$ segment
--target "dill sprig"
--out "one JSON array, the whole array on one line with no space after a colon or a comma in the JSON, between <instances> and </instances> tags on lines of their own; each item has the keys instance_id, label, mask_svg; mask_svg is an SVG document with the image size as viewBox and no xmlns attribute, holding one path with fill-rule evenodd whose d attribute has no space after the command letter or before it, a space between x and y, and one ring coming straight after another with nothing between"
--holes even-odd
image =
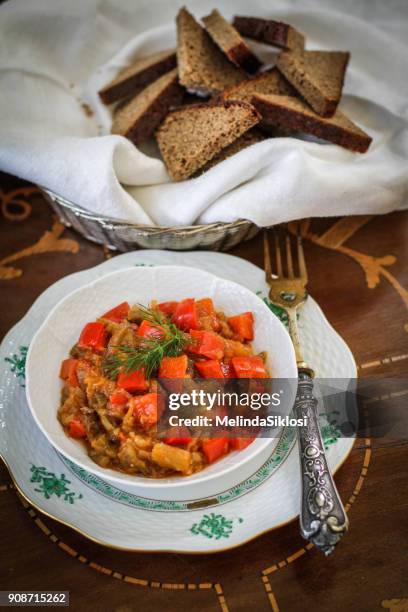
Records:
<instances>
[{"instance_id":1,"label":"dill sprig","mask_svg":"<svg viewBox=\"0 0 408 612\"><path fill-rule=\"evenodd\" d=\"M161 337L140 338L136 347L124 345L115 346L116 351L106 356L103 365L103 369L106 375L112 379L116 379L120 372L128 373L144 368L145 375L148 379L157 371L163 358L166 357L174 357L180 355L184 348L193 341L188 335L179 329L175 324L171 322L158 310L147 308L138 304L138 306L141 318L156 326L159 326L164 330Z\"/></svg>"}]
</instances>

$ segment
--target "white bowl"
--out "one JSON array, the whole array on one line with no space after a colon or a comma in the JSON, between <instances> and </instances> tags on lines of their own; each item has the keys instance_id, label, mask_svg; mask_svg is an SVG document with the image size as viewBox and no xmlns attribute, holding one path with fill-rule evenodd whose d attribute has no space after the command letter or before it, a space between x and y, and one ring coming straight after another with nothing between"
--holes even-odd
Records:
<instances>
[{"instance_id":1,"label":"white bowl","mask_svg":"<svg viewBox=\"0 0 408 612\"><path fill-rule=\"evenodd\" d=\"M27 355L26 374L26 390L29 407L37 424L54 447L65 456L85 469L123 488L154 499L182 500L204 495L211 495L241 482L255 472L269 456L277 439L259 438L242 451L232 453L192 476L155 479L131 475L100 467L89 458L83 444L66 436L57 418L57 412L60 402L61 384L59 373L61 361L66 358L71 347L75 344L84 325L122 301L147 304L154 298L160 302L193 297L197 298L212 297L217 309L231 315L246 311L253 311L255 320L255 339L253 343L255 351L268 351L268 367L274 378L297 378L296 358L290 338L284 326L259 297L249 290L236 283L222 279L197 269L178 266L159 266L155 267L135 267L113 272L71 293L54 307L33 338Z\"/></svg>"}]
</instances>

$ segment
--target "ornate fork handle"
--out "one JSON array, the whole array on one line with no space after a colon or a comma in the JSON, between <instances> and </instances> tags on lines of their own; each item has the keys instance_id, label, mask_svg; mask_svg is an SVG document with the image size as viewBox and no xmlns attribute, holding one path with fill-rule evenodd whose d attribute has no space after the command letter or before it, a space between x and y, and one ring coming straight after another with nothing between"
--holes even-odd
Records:
<instances>
[{"instance_id":1,"label":"ornate fork handle","mask_svg":"<svg viewBox=\"0 0 408 612\"><path fill-rule=\"evenodd\" d=\"M295 413L297 418L307 418L307 425L298 428L302 491L302 498L300 524L302 536L312 542L327 555L330 554L348 528L348 519L335 485L328 465L318 422L317 401L313 394L313 381L310 370L304 370L300 369L297 395L295 403Z\"/></svg>"}]
</instances>

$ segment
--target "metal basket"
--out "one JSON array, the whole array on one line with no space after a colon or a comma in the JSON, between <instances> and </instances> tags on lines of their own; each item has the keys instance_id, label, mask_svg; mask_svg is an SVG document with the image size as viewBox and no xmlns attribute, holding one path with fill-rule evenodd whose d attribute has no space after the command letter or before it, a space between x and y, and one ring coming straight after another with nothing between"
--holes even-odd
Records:
<instances>
[{"instance_id":1,"label":"metal basket","mask_svg":"<svg viewBox=\"0 0 408 612\"><path fill-rule=\"evenodd\" d=\"M42 188L45 197L56 213L63 224L74 229L91 241L104 245L112 250L129 251L139 248L178 250L188 250L203 249L221 251L226 251L241 242L251 239L259 232L259 228L251 222L246 220L240 220L229 223L218 223L180 227L168 227L139 225L120 221L107 217L98 216L82 208L47 189Z\"/></svg>"}]
</instances>

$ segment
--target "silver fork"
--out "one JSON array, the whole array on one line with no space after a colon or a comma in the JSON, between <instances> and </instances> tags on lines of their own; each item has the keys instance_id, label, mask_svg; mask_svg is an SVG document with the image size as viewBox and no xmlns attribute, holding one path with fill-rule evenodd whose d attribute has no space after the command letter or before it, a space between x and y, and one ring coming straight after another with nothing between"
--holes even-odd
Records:
<instances>
[{"instance_id":1,"label":"silver fork","mask_svg":"<svg viewBox=\"0 0 408 612\"><path fill-rule=\"evenodd\" d=\"M267 282L270 288L269 297L272 303L282 308L287 312L289 324L289 332L294 346L298 369L298 386L294 409L297 418L307 418L307 426L297 427L298 433L302 487L300 521L301 535L326 554L330 554L348 528L348 518L333 480L327 460L318 422L317 401L313 393L313 369L303 360L298 332L297 311L307 300L307 273L301 236L299 229L293 238L288 230L284 231L283 240L275 228L274 233L274 269L272 265L267 230L264 231L264 264Z\"/></svg>"}]
</instances>

